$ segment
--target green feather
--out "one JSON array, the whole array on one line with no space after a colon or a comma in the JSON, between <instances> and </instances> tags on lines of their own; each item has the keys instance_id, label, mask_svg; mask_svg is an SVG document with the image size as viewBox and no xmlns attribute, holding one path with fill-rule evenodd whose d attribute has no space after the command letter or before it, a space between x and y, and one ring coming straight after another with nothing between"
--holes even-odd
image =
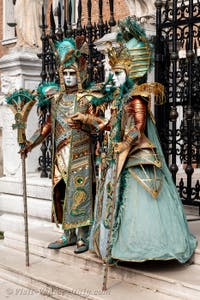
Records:
<instances>
[{"instance_id":1,"label":"green feather","mask_svg":"<svg viewBox=\"0 0 200 300\"><path fill-rule=\"evenodd\" d=\"M100 92L104 95L100 98L98 98L94 96L91 101L91 104L95 106L98 106L104 103L110 103L113 99L113 95L114 93L117 89L118 88L114 86L113 80L113 76L114 75L110 74L107 81L103 84L101 89ZM124 84L121 85L119 89L119 98L122 99L125 94L126 94L133 88L134 84L133 80L127 77L127 78ZM118 101L121 102L121 100Z\"/></svg>"},{"instance_id":2,"label":"green feather","mask_svg":"<svg viewBox=\"0 0 200 300\"><path fill-rule=\"evenodd\" d=\"M120 38L120 34L118 38L122 39L123 38L126 42L133 38L135 38L139 41L144 39L145 38L147 40L146 34L144 30L138 22L129 16L122 21L119 21L119 26L121 31L121 35L122 35Z\"/></svg>"},{"instance_id":3,"label":"green feather","mask_svg":"<svg viewBox=\"0 0 200 300\"><path fill-rule=\"evenodd\" d=\"M5 98L6 102L10 105L13 105L14 101L16 104L23 101L24 103L25 104L29 102L30 101L35 99L35 97L29 90L23 89L19 89L21 90L17 90L10 95Z\"/></svg>"},{"instance_id":4,"label":"green feather","mask_svg":"<svg viewBox=\"0 0 200 300\"><path fill-rule=\"evenodd\" d=\"M50 97L47 96L47 94L50 90L52 95L53 95L60 90L60 85L54 82L46 82L41 84L40 84L37 90L38 94L37 96L38 102L38 107L43 108L45 108L49 106L50 104Z\"/></svg>"}]
</instances>

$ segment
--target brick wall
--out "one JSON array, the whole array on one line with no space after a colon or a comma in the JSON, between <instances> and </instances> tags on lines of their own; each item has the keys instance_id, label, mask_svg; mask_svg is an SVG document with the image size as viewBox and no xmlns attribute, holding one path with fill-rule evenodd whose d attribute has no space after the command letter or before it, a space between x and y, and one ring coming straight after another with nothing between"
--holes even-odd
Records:
<instances>
[{"instance_id":1,"label":"brick wall","mask_svg":"<svg viewBox=\"0 0 200 300\"><path fill-rule=\"evenodd\" d=\"M124 17L129 15L129 10L125 1L121 0L115 0L114 3L114 15L116 20L123 19ZM96 0L92 0L92 22L98 22L99 11L98 2L100 1ZM103 17L104 21L107 20L109 20L110 16L110 11L109 0L104 0L103 3ZM87 22L87 0L83 0L82 2L83 10L83 23Z\"/></svg>"}]
</instances>

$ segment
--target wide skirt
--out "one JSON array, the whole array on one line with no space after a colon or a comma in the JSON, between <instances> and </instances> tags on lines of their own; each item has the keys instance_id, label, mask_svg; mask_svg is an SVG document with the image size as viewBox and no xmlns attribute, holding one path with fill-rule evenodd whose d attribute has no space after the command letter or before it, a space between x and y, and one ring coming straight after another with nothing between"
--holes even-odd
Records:
<instances>
[{"instance_id":1,"label":"wide skirt","mask_svg":"<svg viewBox=\"0 0 200 300\"><path fill-rule=\"evenodd\" d=\"M142 262L148 260L168 260L175 259L182 263L186 262L192 255L197 245L197 240L189 231L181 200L172 179L169 175L162 174L162 186L159 194L157 198L153 198L151 194L131 175L131 168L127 168L122 172L120 181L118 185L112 236L110 243L111 249L111 255L113 259L124 261ZM107 242L109 229L109 217L108 212L109 202L107 186L112 179L112 170L108 169L104 183L104 188L98 191L97 196L95 210L95 218L90 237L90 249L104 259L106 255ZM151 175L152 167L145 166L146 171ZM140 172L140 168L134 167L135 172Z\"/></svg>"},{"instance_id":2,"label":"wide skirt","mask_svg":"<svg viewBox=\"0 0 200 300\"><path fill-rule=\"evenodd\" d=\"M123 178L124 190L117 212L113 235L112 250L112 257L120 260L127 261L163 260L176 259L183 264L191 257L197 245L197 240L189 231L182 204L173 181L165 177L165 174L163 174L161 190L157 198L153 198L150 193L143 188L131 174L131 169L127 169L122 174ZM136 167L134 171L137 172Z\"/></svg>"}]
</instances>

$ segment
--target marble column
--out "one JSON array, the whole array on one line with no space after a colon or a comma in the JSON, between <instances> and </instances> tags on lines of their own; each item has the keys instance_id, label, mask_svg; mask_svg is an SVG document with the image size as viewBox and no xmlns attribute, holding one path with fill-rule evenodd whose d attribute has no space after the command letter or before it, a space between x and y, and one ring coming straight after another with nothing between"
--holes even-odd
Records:
<instances>
[{"instance_id":1,"label":"marble column","mask_svg":"<svg viewBox=\"0 0 200 300\"><path fill-rule=\"evenodd\" d=\"M11 49L9 53L3 56L0 60L1 84L0 107L0 128L2 128L2 154L3 174L7 176L10 175L17 175L21 170L21 164L20 157L18 153L18 148L16 135L18 133L12 129L12 125L14 122L14 116L8 107L5 101L5 97L8 93L12 93L16 89L24 88L32 90L36 89L41 80L40 76L41 68L41 62L37 55L38 49L21 47L17 48ZM38 125L38 117L36 111L36 104L31 112L27 124L27 139L34 132ZM39 149L35 149L29 156L27 160L27 172L36 172L38 167Z\"/></svg>"}]
</instances>

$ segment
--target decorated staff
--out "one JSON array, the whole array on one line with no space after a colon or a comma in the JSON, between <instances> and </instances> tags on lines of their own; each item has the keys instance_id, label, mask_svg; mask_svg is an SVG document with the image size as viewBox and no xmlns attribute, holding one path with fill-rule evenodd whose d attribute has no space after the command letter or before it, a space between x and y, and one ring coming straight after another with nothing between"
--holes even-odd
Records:
<instances>
[{"instance_id":1,"label":"decorated staff","mask_svg":"<svg viewBox=\"0 0 200 300\"><path fill-rule=\"evenodd\" d=\"M118 171L119 161L119 155L117 151L116 151L114 155L113 175L113 183L110 184L110 189L108 192L109 196L108 197L110 196L112 201L110 206L109 207L109 229L107 242L106 249L106 257L103 264L104 269L103 278L103 283L102 290L105 291L107 290L108 274L108 268L111 261L112 263L111 249L112 243L111 238L112 240L112 232L114 219L115 205L117 194Z\"/></svg>"},{"instance_id":2,"label":"decorated staff","mask_svg":"<svg viewBox=\"0 0 200 300\"><path fill-rule=\"evenodd\" d=\"M26 165L25 161L26 155L24 151L23 150L25 147L27 143L26 136L25 132L27 119L31 109L35 103L36 102L35 97L32 92L22 89L20 90L15 92L7 97L6 100L7 103L13 112L14 114L15 120L15 124L11 125L13 129L17 129L17 140L21 150L20 149L22 164L22 172L23 192L24 214L25 239L26 266L29 266L29 253L28 232L28 226L27 205L27 201L26 178Z\"/></svg>"}]
</instances>

